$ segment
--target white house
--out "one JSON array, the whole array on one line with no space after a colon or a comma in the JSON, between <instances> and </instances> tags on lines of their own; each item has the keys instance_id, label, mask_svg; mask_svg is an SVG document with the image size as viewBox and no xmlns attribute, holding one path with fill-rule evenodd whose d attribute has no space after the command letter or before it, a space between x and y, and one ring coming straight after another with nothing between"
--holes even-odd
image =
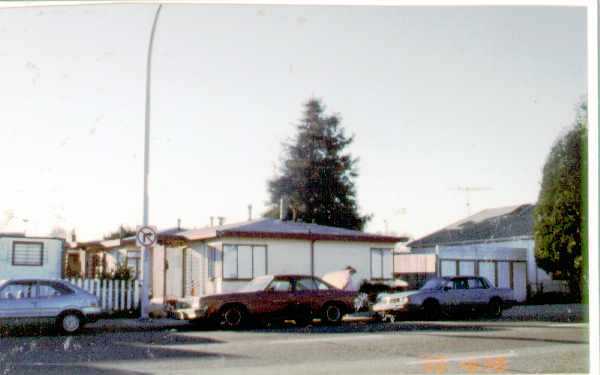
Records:
<instances>
[{"instance_id":1,"label":"white house","mask_svg":"<svg viewBox=\"0 0 600 375\"><path fill-rule=\"evenodd\" d=\"M30 237L23 234L5 233L0 233L0 279L30 277L36 278L41 277L49 277L58 278L62 276L64 260L64 240L59 238L45 237Z\"/></svg>"},{"instance_id":2,"label":"white house","mask_svg":"<svg viewBox=\"0 0 600 375\"><path fill-rule=\"evenodd\" d=\"M184 263L185 296L200 295L235 291L254 277L269 274L301 274L321 276L329 272L351 266L357 271L353 278L358 281L363 280L381 281L392 279L394 273L392 252L396 243L405 240L404 238L371 234L359 231L311 224L270 219L258 219L245 222L198 229L183 232L177 235L188 243L183 249Z\"/></svg>"},{"instance_id":3,"label":"white house","mask_svg":"<svg viewBox=\"0 0 600 375\"><path fill-rule=\"evenodd\" d=\"M524 205L487 209L457 222L424 237L408 243L410 254L420 256L419 262L403 262L407 264L414 264L413 269L404 268L396 275L409 278L415 274L435 272L440 275L478 275L486 277L497 286L513 288L518 301L526 300L528 291L533 292L541 289L548 290L556 288L561 284L552 280L550 276L537 266L534 255L533 216L534 205L526 204ZM401 267L398 263L409 259L410 255L397 255L397 268ZM436 259L432 268L430 258ZM423 271L419 268L418 264L423 265Z\"/></svg>"}]
</instances>

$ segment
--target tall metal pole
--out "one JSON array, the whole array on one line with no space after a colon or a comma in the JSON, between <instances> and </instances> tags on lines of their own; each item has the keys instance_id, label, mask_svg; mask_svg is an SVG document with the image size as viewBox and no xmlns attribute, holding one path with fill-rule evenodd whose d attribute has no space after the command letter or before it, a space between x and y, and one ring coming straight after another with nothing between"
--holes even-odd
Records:
<instances>
[{"instance_id":1,"label":"tall metal pole","mask_svg":"<svg viewBox=\"0 0 600 375\"><path fill-rule=\"evenodd\" d=\"M159 4L156 11L151 31L147 56L146 79L145 118L145 133L144 156L144 193L143 202L143 225L146 226L149 224L149 203L148 186L149 164L150 119L151 95L151 66L154 37L158 19L163 5ZM149 316L149 278L151 270L150 267L150 247L144 246L142 252L142 261L143 265L142 272L141 314L141 319L147 319Z\"/></svg>"}]
</instances>

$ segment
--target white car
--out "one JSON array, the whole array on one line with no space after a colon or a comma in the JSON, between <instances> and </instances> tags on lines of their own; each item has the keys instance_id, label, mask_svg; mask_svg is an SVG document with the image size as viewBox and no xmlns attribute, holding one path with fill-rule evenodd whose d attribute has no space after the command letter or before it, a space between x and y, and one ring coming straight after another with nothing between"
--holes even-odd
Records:
<instances>
[{"instance_id":1,"label":"white car","mask_svg":"<svg viewBox=\"0 0 600 375\"><path fill-rule=\"evenodd\" d=\"M457 315L475 312L483 312L493 317L500 317L504 309L515 303L512 289L506 288L495 288L485 277L467 276L457 276L453 277L440 277L431 279L419 290L385 294L379 295L377 302L372 309L383 317L389 316L394 317L407 313L414 313L422 315L425 319L432 320L439 318L442 314L451 315Z\"/></svg>"},{"instance_id":2,"label":"white car","mask_svg":"<svg viewBox=\"0 0 600 375\"><path fill-rule=\"evenodd\" d=\"M72 334L77 332L88 322L94 321L102 311L97 297L90 293L66 281L55 279L10 279L8 280L0 280L0 326L33 321L37 322L53 320L57 329L66 334Z\"/></svg>"}]
</instances>

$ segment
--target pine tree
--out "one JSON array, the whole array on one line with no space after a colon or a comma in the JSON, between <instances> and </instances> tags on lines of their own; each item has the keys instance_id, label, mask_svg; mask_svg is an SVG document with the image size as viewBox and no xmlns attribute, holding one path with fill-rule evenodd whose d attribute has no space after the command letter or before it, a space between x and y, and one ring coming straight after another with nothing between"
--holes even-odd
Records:
<instances>
[{"instance_id":1,"label":"pine tree","mask_svg":"<svg viewBox=\"0 0 600 375\"><path fill-rule=\"evenodd\" d=\"M538 265L555 278L568 281L571 292L576 298L580 298L584 290L585 278L584 249L586 216L585 211L585 201L587 189L586 180L587 136L587 106L584 101L580 106L574 126L562 137L555 142L543 168L543 177L534 218L535 254Z\"/></svg>"},{"instance_id":2,"label":"pine tree","mask_svg":"<svg viewBox=\"0 0 600 375\"><path fill-rule=\"evenodd\" d=\"M303 117L297 126L297 134L291 141L283 144L285 156L279 168L279 175L268 181L271 209L266 216L279 217L279 201L283 196L287 204L287 219L346 228L362 230L369 218L358 213L354 180L357 176L356 164L358 160L344 151L353 141L353 136L346 136L341 124L339 115L324 115L325 108L319 99L310 99L304 106Z\"/></svg>"}]
</instances>

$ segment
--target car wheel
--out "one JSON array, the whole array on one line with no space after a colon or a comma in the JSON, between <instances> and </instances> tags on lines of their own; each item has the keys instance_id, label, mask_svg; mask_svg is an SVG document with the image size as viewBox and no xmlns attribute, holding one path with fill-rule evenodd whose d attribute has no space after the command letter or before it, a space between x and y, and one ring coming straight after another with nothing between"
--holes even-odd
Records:
<instances>
[{"instance_id":1,"label":"car wheel","mask_svg":"<svg viewBox=\"0 0 600 375\"><path fill-rule=\"evenodd\" d=\"M57 320L57 326L58 330L64 334L74 334L80 331L83 325L83 320L81 314L74 312L69 312L60 316Z\"/></svg>"},{"instance_id":2,"label":"car wheel","mask_svg":"<svg viewBox=\"0 0 600 375\"><path fill-rule=\"evenodd\" d=\"M323 323L332 325L341 323L343 316L343 312L341 308L336 304L331 303L326 305L323 309L322 314L322 321Z\"/></svg>"},{"instance_id":3,"label":"car wheel","mask_svg":"<svg viewBox=\"0 0 600 375\"><path fill-rule=\"evenodd\" d=\"M225 307L221 310L220 317L220 323L221 327L228 329L238 329L244 326L247 318L245 309L238 305L230 305Z\"/></svg>"},{"instance_id":4,"label":"car wheel","mask_svg":"<svg viewBox=\"0 0 600 375\"><path fill-rule=\"evenodd\" d=\"M425 320L429 320L430 321L439 319L441 315L441 308L438 302L434 300L426 300L423 306L424 308L424 316Z\"/></svg>"},{"instance_id":5,"label":"car wheel","mask_svg":"<svg viewBox=\"0 0 600 375\"><path fill-rule=\"evenodd\" d=\"M493 318L498 318L502 316L503 307L502 305L502 301L498 298L494 298L489 302L488 307L488 315Z\"/></svg>"}]
</instances>

